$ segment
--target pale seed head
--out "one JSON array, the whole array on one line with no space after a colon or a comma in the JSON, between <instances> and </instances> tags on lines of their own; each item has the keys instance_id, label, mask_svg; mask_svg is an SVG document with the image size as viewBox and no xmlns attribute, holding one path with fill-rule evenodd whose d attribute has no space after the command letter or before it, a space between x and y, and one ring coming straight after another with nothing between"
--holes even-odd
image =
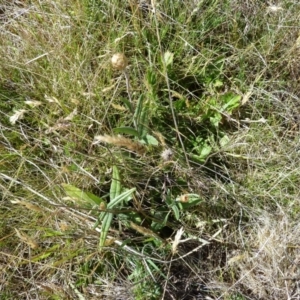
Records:
<instances>
[{"instance_id":1,"label":"pale seed head","mask_svg":"<svg viewBox=\"0 0 300 300\"><path fill-rule=\"evenodd\" d=\"M117 53L113 55L111 59L112 66L114 69L123 71L127 66L128 65L128 61L126 57L123 53Z\"/></svg>"},{"instance_id":2,"label":"pale seed head","mask_svg":"<svg viewBox=\"0 0 300 300\"><path fill-rule=\"evenodd\" d=\"M165 161L167 161L171 160L171 159L173 155L173 151L170 149L168 148L164 150L161 154L162 159Z\"/></svg>"}]
</instances>

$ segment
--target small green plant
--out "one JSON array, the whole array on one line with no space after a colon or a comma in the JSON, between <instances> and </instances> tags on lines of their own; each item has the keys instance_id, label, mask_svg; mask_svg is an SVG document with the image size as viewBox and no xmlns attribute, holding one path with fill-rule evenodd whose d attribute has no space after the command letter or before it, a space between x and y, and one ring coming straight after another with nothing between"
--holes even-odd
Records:
<instances>
[{"instance_id":1,"label":"small green plant","mask_svg":"<svg viewBox=\"0 0 300 300\"><path fill-rule=\"evenodd\" d=\"M131 290L121 296L125 299L179 299L202 298L235 299L293 299L298 297L297 272L292 263L298 259L299 231L299 134L299 21L300 7L297 1L282 0L277 4L266 1L192 0L180 1L119 1L115 0L51 1L32 0L28 1L2 1L0 11L0 218L0 245L1 277L0 294L6 299L35 298L74 299L110 298L109 291Z\"/></svg>"},{"instance_id":2,"label":"small green plant","mask_svg":"<svg viewBox=\"0 0 300 300\"><path fill-rule=\"evenodd\" d=\"M67 195L72 198L78 200L85 202L86 201L91 204L95 204L100 208L101 212L96 223L95 223L94 227L95 229L100 223L101 227L101 231L99 241L99 246L101 250L105 246L105 242L113 219L114 213L112 212L114 209L123 208L125 203L126 204L132 199L132 195L136 189L134 188L128 190L124 190L121 185L121 181L118 169L115 165L112 168L112 179L109 196L110 201L108 202L91 193L82 191L78 188L67 184L63 184L64 189Z\"/></svg>"},{"instance_id":3,"label":"small green plant","mask_svg":"<svg viewBox=\"0 0 300 300\"><path fill-rule=\"evenodd\" d=\"M173 196L169 190L166 197L166 203L168 208L172 210L175 218L176 220L180 220L180 213L183 212L192 207L195 206L203 201L199 195L195 194L185 194L178 196Z\"/></svg>"},{"instance_id":4,"label":"small green plant","mask_svg":"<svg viewBox=\"0 0 300 300\"><path fill-rule=\"evenodd\" d=\"M105 205L108 210L124 207L124 203L127 203L133 198L131 197L135 190L135 188L123 191L119 174L119 172L116 166L113 166L113 170L112 181L110 189L110 202L106 205ZM94 227L98 226L98 222L101 222L101 231L99 243L100 250L105 244L106 238L113 219L113 213L104 211L100 213L99 218Z\"/></svg>"},{"instance_id":5,"label":"small green plant","mask_svg":"<svg viewBox=\"0 0 300 300\"><path fill-rule=\"evenodd\" d=\"M153 136L149 134L149 130L148 129L150 112L149 103L143 98L145 98L143 94L139 97L133 116L133 124L135 124L135 128L133 127L122 127L114 128L114 133L119 133L131 135L135 137L139 142L144 143L148 145L153 145L157 147L158 143L157 139Z\"/></svg>"},{"instance_id":6,"label":"small green plant","mask_svg":"<svg viewBox=\"0 0 300 300\"><path fill-rule=\"evenodd\" d=\"M223 94L210 97L204 109L204 113L201 117L201 120L204 121L209 120L209 121L214 128L218 128L223 119L232 115L233 111L239 107L241 103L241 96L231 92L230 92Z\"/></svg>"},{"instance_id":7,"label":"small green plant","mask_svg":"<svg viewBox=\"0 0 300 300\"><path fill-rule=\"evenodd\" d=\"M203 112L199 120L202 124L206 124L207 128L201 131L200 135L192 138L192 142L191 157L197 161L202 163L206 161L210 154L221 149L226 146L229 141L229 138L226 132L226 125L224 121L228 120L229 123L232 114L241 104L241 96L231 92L229 92L224 94L220 95L211 96L203 108Z\"/></svg>"}]
</instances>

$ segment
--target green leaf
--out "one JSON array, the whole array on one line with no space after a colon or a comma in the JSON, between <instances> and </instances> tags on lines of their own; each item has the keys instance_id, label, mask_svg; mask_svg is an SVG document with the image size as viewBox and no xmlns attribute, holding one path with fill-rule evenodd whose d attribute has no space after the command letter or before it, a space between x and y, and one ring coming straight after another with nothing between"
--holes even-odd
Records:
<instances>
[{"instance_id":1,"label":"green leaf","mask_svg":"<svg viewBox=\"0 0 300 300\"><path fill-rule=\"evenodd\" d=\"M127 201L130 199L128 199L132 194L135 190L135 188L133 188L129 190L127 190L122 193L121 192L122 187L121 186L120 175L117 167L113 165L112 172L112 180L110 190L110 201L107 205L107 209L111 209L115 207L123 201ZM101 228L101 232L99 242L99 246L100 248L104 246L107 236L109 230L112 222L113 217L112 213L104 211L100 213L98 220L95 225L96 227L100 221L102 221Z\"/></svg>"},{"instance_id":2,"label":"green leaf","mask_svg":"<svg viewBox=\"0 0 300 300\"><path fill-rule=\"evenodd\" d=\"M132 194L129 194L127 198L124 199L124 203L127 204L128 204L128 202L132 200ZM122 188L122 194L123 194L131 189L126 188Z\"/></svg>"},{"instance_id":3,"label":"green leaf","mask_svg":"<svg viewBox=\"0 0 300 300\"><path fill-rule=\"evenodd\" d=\"M51 255L53 255L53 253L58 253L59 251L60 245L57 244L55 245L43 252L38 254L38 255L31 257L31 261L33 262L37 262L41 260L43 260L50 256Z\"/></svg>"},{"instance_id":4,"label":"green leaf","mask_svg":"<svg viewBox=\"0 0 300 300\"><path fill-rule=\"evenodd\" d=\"M186 103L186 99L182 98L183 99L179 99L174 102L174 107L176 111L180 112L187 106Z\"/></svg>"},{"instance_id":5,"label":"green leaf","mask_svg":"<svg viewBox=\"0 0 300 300\"><path fill-rule=\"evenodd\" d=\"M157 83L157 77L156 72L154 72L150 69L148 69L146 75L147 82L153 90L154 87Z\"/></svg>"},{"instance_id":6,"label":"green leaf","mask_svg":"<svg viewBox=\"0 0 300 300\"><path fill-rule=\"evenodd\" d=\"M198 155L191 154L194 158L198 159L196 160L204 161L211 152L212 151L212 147L206 142L208 141L201 141L201 138L199 138L199 144L194 147L193 150L197 151L197 153Z\"/></svg>"},{"instance_id":7,"label":"green leaf","mask_svg":"<svg viewBox=\"0 0 300 300\"><path fill-rule=\"evenodd\" d=\"M157 139L151 135L147 134L144 138L144 142L145 140L146 144L151 145L158 146L159 143Z\"/></svg>"},{"instance_id":8,"label":"green leaf","mask_svg":"<svg viewBox=\"0 0 300 300\"><path fill-rule=\"evenodd\" d=\"M180 206L182 210L185 210L189 208L197 205L203 201L203 199L197 198L199 199L192 201L194 202L188 203L179 203Z\"/></svg>"},{"instance_id":9,"label":"green leaf","mask_svg":"<svg viewBox=\"0 0 300 300\"><path fill-rule=\"evenodd\" d=\"M205 143L202 148L200 152L200 159L203 158L201 159L206 159L209 154L211 153L212 149L212 147Z\"/></svg>"},{"instance_id":10,"label":"green leaf","mask_svg":"<svg viewBox=\"0 0 300 300\"><path fill-rule=\"evenodd\" d=\"M142 220L140 215L138 213L134 212L131 212L127 213L122 213L118 214L118 220L123 221L133 221L134 223L141 224Z\"/></svg>"},{"instance_id":11,"label":"green leaf","mask_svg":"<svg viewBox=\"0 0 300 300\"><path fill-rule=\"evenodd\" d=\"M167 194L165 199L165 203L166 202L168 206L170 206L174 203L173 202L172 196L170 190L167 190Z\"/></svg>"},{"instance_id":12,"label":"green leaf","mask_svg":"<svg viewBox=\"0 0 300 300\"><path fill-rule=\"evenodd\" d=\"M178 208L176 204L172 205L171 207L174 213L174 215L177 221L178 219L179 221L180 215L180 213Z\"/></svg>"},{"instance_id":13,"label":"green leaf","mask_svg":"<svg viewBox=\"0 0 300 300\"><path fill-rule=\"evenodd\" d=\"M222 115L219 113L218 112L214 112L212 116L209 119L211 123L214 127L218 127L220 122L221 122L222 119Z\"/></svg>"},{"instance_id":14,"label":"green leaf","mask_svg":"<svg viewBox=\"0 0 300 300\"><path fill-rule=\"evenodd\" d=\"M202 202L204 200L197 194L186 194L183 196L187 197L187 201L189 202L181 202L180 199L182 197L178 197L177 196L176 201L181 209L184 210L194 206Z\"/></svg>"},{"instance_id":15,"label":"green leaf","mask_svg":"<svg viewBox=\"0 0 300 300\"><path fill-rule=\"evenodd\" d=\"M111 213L106 213L103 219L101 229L99 244L99 247L102 248L105 244L105 243L108 233L113 217L113 214Z\"/></svg>"},{"instance_id":16,"label":"green leaf","mask_svg":"<svg viewBox=\"0 0 300 300\"><path fill-rule=\"evenodd\" d=\"M239 95L237 95L232 93L228 93L224 95L223 95L222 99L225 103L222 107L222 111L225 111L229 113L233 113L231 112L240 105L240 102L242 97Z\"/></svg>"},{"instance_id":17,"label":"green leaf","mask_svg":"<svg viewBox=\"0 0 300 300\"><path fill-rule=\"evenodd\" d=\"M126 201L127 202L130 200L128 199L132 199L131 194L137 189L133 188L129 190L127 190L125 191L114 199L109 202L106 207L108 209L116 208L117 207L119 203ZM100 221L102 221L107 213L107 212L104 211L100 213L98 222L96 224Z\"/></svg>"},{"instance_id":18,"label":"green leaf","mask_svg":"<svg viewBox=\"0 0 300 300\"><path fill-rule=\"evenodd\" d=\"M134 116L133 116L136 121L137 125L139 123L141 114L143 110L144 99L144 95L142 94L139 98L137 104L134 114Z\"/></svg>"},{"instance_id":19,"label":"green leaf","mask_svg":"<svg viewBox=\"0 0 300 300\"><path fill-rule=\"evenodd\" d=\"M120 133L125 134L132 135L136 137L140 136L139 135L139 134L137 130L131 127L117 127L119 128L115 128L112 130L116 133Z\"/></svg>"},{"instance_id":20,"label":"green leaf","mask_svg":"<svg viewBox=\"0 0 300 300\"><path fill-rule=\"evenodd\" d=\"M137 124L139 136L140 139L144 139L147 134L148 130L147 125L148 127L148 119L149 117L148 106L144 106L138 122Z\"/></svg>"},{"instance_id":21,"label":"green leaf","mask_svg":"<svg viewBox=\"0 0 300 300\"><path fill-rule=\"evenodd\" d=\"M223 86L223 82L220 80L218 79L217 78L213 84L214 87L219 87Z\"/></svg>"},{"instance_id":22,"label":"green leaf","mask_svg":"<svg viewBox=\"0 0 300 300\"><path fill-rule=\"evenodd\" d=\"M123 98L121 99L122 101L130 112L133 113L133 110L131 102L126 98Z\"/></svg>"},{"instance_id":23,"label":"green leaf","mask_svg":"<svg viewBox=\"0 0 300 300\"><path fill-rule=\"evenodd\" d=\"M103 202L107 203L105 202L107 201L105 201L101 198L97 196L90 192L85 192L88 197L96 204L98 205Z\"/></svg>"},{"instance_id":24,"label":"green leaf","mask_svg":"<svg viewBox=\"0 0 300 300\"><path fill-rule=\"evenodd\" d=\"M90 203L99 205L100 203L105 202L104 200L89 192L84 192L78 188L72 185L63 183L62 186L67 196L71 197L72 199L84 202L85 201Z\"/></svg>"},{"instance_id":25,"label":"green leaf","mask_svg":"<svg viewBox=\"0 0 300 300\"><path fill-rule=\"evenodd\" d=\"M113 218L113 214L108 212L101 212L100 216L98 221L102 221L101 228L101 232L100 236L99 245L100 248L104 246L111 223ZM121 202L129 197L135 190L135 188L133 188L129 190L124 192L113 199L110 202L107 206L108 209L111 209L116 206ZM97 221L96 224L98 223Z\"/></svg>"},{"instance_id":26,"label":"green leaf","mask_svg":"<svg viewBox=\"0 0 300 300\"><path fill-rule=\"evenodd\" d=\"M221 147L222 147L226 146L229 142L230 140L228 136L226 135L224 135L220 140L219 142Z\"/></svg>"},{"instance_id":27,"label":"green leaf","mask_svg":"<svg viewBox=\"0 0 300 300\"><path fill-rule=\"evenodd\" d=\"M120 195L121 191L121 184L119 172L117 167L115 166L113 166L112 171L112 180L110 190L110 202L115 198Z\"/></svg>"},{"instance_id":28,"label":"green leaf","mask_svg":"<svg viewBox=\"0 0 300 300\"><path fill-rule=\"evenodd\" d=\"M177 221L178 220L179 220L180 215L179 214L179 210L177 206L177 203L175 202L173 197L172 196L171 192L168 191L168 192L166 196L165 202L167 203L168 207L172 209L175 217Z\"/></svg>"},{"instance_id":29,"label":"green leaf","mask_svg":"<svg viewBox=\"0 0 300 300\"><path fill-rule=\"evenodd\" d=\"M199 156L192 153L189 154L189 155L192 160L198 163L202 163L206 161L204 160L199 158Z\"/></svg>"},{"instance_id":30,"label":"green leaf","mask_svg":"<svg viewBox=\"0 0 300 300\"><path fill-rule=\"evenodd\" d=\"M110 209L114 208L115 207L121 202L128 199L129 196L133 194L133 192L137 189L133 188L131 189L126 191L121 194L112 200L107 204L107 208Z\"/></svg>"}]
</instances>

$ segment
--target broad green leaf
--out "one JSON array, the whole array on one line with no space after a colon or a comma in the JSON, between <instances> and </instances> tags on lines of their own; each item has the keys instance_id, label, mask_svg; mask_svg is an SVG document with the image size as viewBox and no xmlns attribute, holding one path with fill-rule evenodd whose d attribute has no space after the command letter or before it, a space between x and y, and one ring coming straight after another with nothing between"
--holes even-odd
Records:
<instances>
[{"instance_id":1,"label":"broad green leaf","mask_svg":"<svg viewBox=\"0 0 300 300\"><path fill-rule=\"evenodd\" d=\"M240 95L237 95L232 93L228 93L223 96L222 99L225 103L222 107L222 111L226 111L226 112L230 113L236 108L239 106L242 98Z\"/></svg>"},{"instance_id":2,"label":"broad green leaf","mask_svg":"<svg viewBox=\"0 0 300 300\"><path fill-rule=\"evenodd\" d=\"M81 201L85 201L90 203L99 205L101 202L105 202L104 200L89 192L84 192L78 188L72 185L63 183L62 186L64 188L66 195L70 197L75 200Z\"/></svg>"},{"instance_id":3,"label":"broad green leaf","mask_svg":"<svg viewBox=\"0 0 300 300\"><path fill-rule=\"evenodd\" d=\"M159 143L157 139L151 135L147 134L144 139L148 145L152 145L157 146Z\"/></svg>"},{"instance_id":4,"label":"broad green leaf","mask_svg":"<svg viewBox=\"0 0 300 300\"><path fill-rule=\"evenodd\" d=\"M138 213L134 212L131 212L127 213L122 213L118 214L118 220L123 221L129 221L129 220L134 222L138 224L141 224L142 220L140 215Z\"/></svg>"},{"instance_id":5,"label":"broad green leaf","mask_svg":"<svg viewBox=\"0 0 300 300\"><path fill-rule=\"evenodd\" d=\"M198 155L198 159L202 160L204 161L211 152L213 147L209 146L206 142L204 143L200 146L197 149Z\"/></svg>"},{"instance_id":6,"label":"broad green leaf","mask_svg":"<svg viewBox=\"0 0 300 300\"><path fill-rule=\"evenodd\" d=\"M169 207L170 206L173 204L173 200L170 190L168 190L167 193L165 200L165 201Z\"/></svg>"},{"instance_id":7,"label":"broad green leaf","mask_svg":"<svg viewBox=\"0 0 300 300\"><path fill-rule=\"evenodd\" d=\"M174 213L174 215L177 221L178 219L179 221L180 215L179 210L176 204L172 205L171 207Z\"/></svg>"},{"instance_id":8,"label":"broad green leaf","mask_svg":"<svg viewBox=\"0 0 300 300\"><path fill-rule=\"evenodd\" d=\"M153 220L151 225L151 229L156 232L160 231L166 225L168 221L169 216L171 213L171 211L163 211L155 210L152 212L153 216Z\"/></svg>"},{"instance_id":9,"label":"broad green leaf","mask_svg":"<svg viewBox=\"0 0 300 300\"><path fill-rule=\"evenodd\" d=\"M167 226L166 225L168 221L169 215L169 213L167 213L162 223L163 226Z\"/></svg>"},{"instance_id":10,"label":"broad green leaf","mask_svg":"<svg viewBox=\"0 0 300 300\"><path fill-rule=\"evenodd\" d=\"M220 122L221 122L222 118L222 115L220 113L216 112L214 112L212 116L209 118L211 123L214 127L218 127Z\"/></svg>"},{"instance_id":11,"label":"broad green leaf","mask_svg":"<svg viewBox=\"0 0 300 300\"><path fill-rule=\"evenodd\" d=\"M103 202L106 203L106 201L90 192L85 192L88 197L96 204L98 205Z\"/></svg>"},{"instance_id":12,"label":"broad green leaf","mask_svg":"<svg viewBox=\"0 0 300 300\"><path fill-rule=\"evenodd\" d=\"M205 145L202 149L200 154L200 158L204 158L203 159L207 158L207 156L211 153L212 149L213 148L207 145Z\"/></svg>"},{"instance_id":13,"label":"broad green leaf","mask_svg":"<svg viewBox=\"0 0 300 300\"><path fill-rule=\"evenodd\" d=\"M202 163L206 161L202 159L201 160L199 156L192 153L189 154L189 155L193 161L194 160L195 162Z\"/></svg>"},{"instance_id":14,"label":"broad green leaf","mask_svg":"<svg viewBox=\"0 0 300 300\"><path fill-rule=\"evenodd\" d=\"M112 130L116 133L121 133L135 136L136 137L140 136L139 135L137 130L131 127L117 127L119 128L115 128Z\"/></svg>"},{"instance_id":15,"label":"broad green leaf","mask_svg":"<svg viewBox=\"0 0 300 300\"><path fill-rule=\"evenodd\" d=\"M221 147L222 147L226 146L229 142L230 140L228 136L226 135L224 135L220 140L219 142Z\"/></svg>"},{"instance_id":16,"label":"broad green leaf","mask_svg":"<svg viewBox=\"0 0 300 300\"><path fill-rule=\"evenodd\" d=\"M219 87L223 86L223 82L220 80L218 79L217 78L213 84L214 87Z\"/></svg>"}]
</instances>

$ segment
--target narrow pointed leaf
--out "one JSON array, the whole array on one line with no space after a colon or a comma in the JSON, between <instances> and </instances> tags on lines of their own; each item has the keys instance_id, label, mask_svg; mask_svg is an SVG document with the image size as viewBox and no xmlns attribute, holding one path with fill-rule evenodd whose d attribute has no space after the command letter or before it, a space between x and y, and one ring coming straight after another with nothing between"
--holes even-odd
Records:
<instances>
[{"instance_id":1,"label":"narrow pointed leaf","mask_svg":"<svg viewBox=\"0 0 300 300\"><path fill-rule=\"evenodd\" d=\"M138 131L131 127L117 127L119 128L115 128L112 130L116 133L120 133L125 134L132 135L136 137L138 137Z\"/></svg>"},{"instance_id":2,"label":"narrow pointed leaf","mask_svg":"<svg viewBox=\"0 0 300 300\"><path fill-rule=\"evenodd\" d=\"M99 247L102 248L105 244L105 243L108 233L113 218L113 214L111 213L106 213L103 219L102 224L100 238L99 243Z\"/></svg>"},{"instance_id":3,"label":"narrow pointed leaf","mask_svg":"<svg viewBox=\"0 0 300 300\"><path fill-rule=\"evenodd\" d=\"M136 121L137 124L139 124L140 115L141 115L143 109L144 99L144 95L141 95L138 100L136 108L134 114L134 116L133 116Z\"/></svg>"},{"instance_id":4,"label":"narrow pointed leaf","mask_svg":"<svg viewBox=\"0 0 300 300\"><path fill-rule=\"evenodd\" d=\"M110 190L110 202L116 197L120 195L121 189L121 185L119 172L117 167L115 166L113 166L112 171L112 180Z\"/></svg>"},{"instance_id":5,"label":"narrow pointed leaf","mask_svg":"<svg viewBox=\"0 0 300 300\"><path fill-rule=\"evenodd\" d=\"M115 207L121 202L124 200L128 200L128 197L137 189L133 188L131 189L126 191L121 194L112 200L107 204L107 208L110 209L114 208Z\"/></svg>"}]
</instances>

